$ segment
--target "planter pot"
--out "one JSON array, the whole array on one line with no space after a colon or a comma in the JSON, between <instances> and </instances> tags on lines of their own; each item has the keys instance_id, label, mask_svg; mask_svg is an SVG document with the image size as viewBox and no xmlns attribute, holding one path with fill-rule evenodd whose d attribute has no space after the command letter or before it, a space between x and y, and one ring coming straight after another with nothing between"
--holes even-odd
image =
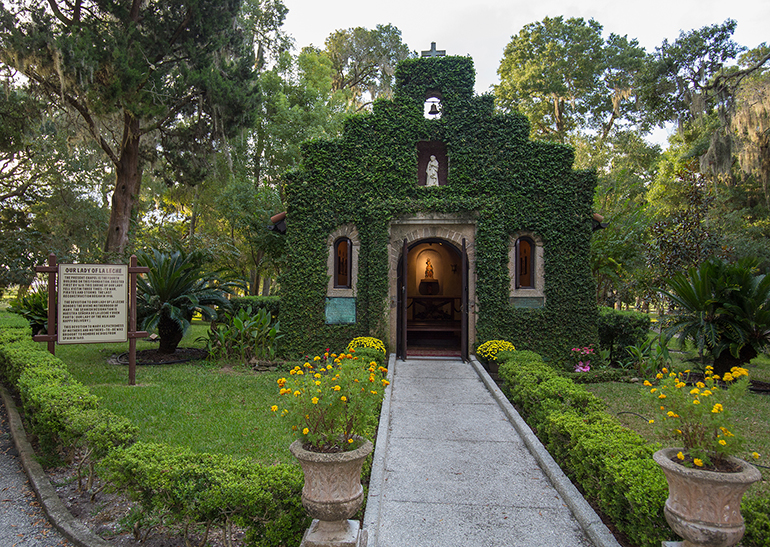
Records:
<instances>
[{"instance_id":1,"label":"planter pot","mask_svg":"<svg viewBox=\"0 0 770 547\"><path fill-rule=\"evenodd\" d=\"M302 502L309 516L314 519L303 540L301 547L353 546L360 547L366 543L365 533L359 533L359 522L349 520L363 504L363 488L360 481L361 471L365 459L371 452L374 446L367 439L357 450L335 453L321 453L304 450L299 440L292 443L290 450L300 463L305 476L302 494Z\"/></svg>"},{"instance_id":2,"label":"planter pot","mask_svg":"<svg viewBox=\"0 0 770 547\"><path fill-rule=\"evenodd\" d=\"M652 456L665 472L669 487L669 495L664 508L665 517L672 530L684 539L682 547L728 547L736 544L743 536L745 529L744 521L740 512L740 504L743 495L750 485L761 479L761 474L757 469L745 461L730 457L730 461L740 467L740 471L732 473L723 473L686 467L672 460L681 449L668 447L657 452Z\"/></svg>"}]
</instances>

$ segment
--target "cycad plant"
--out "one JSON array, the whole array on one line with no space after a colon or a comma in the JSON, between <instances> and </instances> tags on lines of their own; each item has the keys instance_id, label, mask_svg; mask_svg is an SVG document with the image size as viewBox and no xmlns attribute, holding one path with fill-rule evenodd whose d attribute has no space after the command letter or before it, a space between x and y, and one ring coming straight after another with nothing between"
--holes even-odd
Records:
<instances>
[{"instance_id":1,"label":"cycad plant","mask_svg":"<svg viewBox=\"0 0 770 547\"><path fill-rule=\"evenodd\" d=\"M732 367L744 365L770 345L770 276L758 275L756 259L746 258L732 264L714 258L684 273L675 274L668 282L669 291L662 291L670 300L674 308L674 313L663 332L667 340L678 335L681 347L690 339L697 347L702 360L706 349L714 358L714 372L719 375L729 372Z\"/></svg>"},{"instance_id":2,"label":"cycad plant","mask_svg":"<svg viewBox=\"0 0 770 547\"><path fill-rule=\"evenodd\" d=\"M215 320L217 316L216 306L230 309L230 304L225 295L232 290L232 284L221 282L214 274L203 271L204 254L199 251L186 252L181 250L165 252L152 248L149 252L137 252L138 263L149 268L150 272L137 278L137 310L143 330L152 331L157 329L160 340L159 352L164 353L174 353L195 314L200 313L203 319L208 321Z\"/></svg>"}]
</instances>

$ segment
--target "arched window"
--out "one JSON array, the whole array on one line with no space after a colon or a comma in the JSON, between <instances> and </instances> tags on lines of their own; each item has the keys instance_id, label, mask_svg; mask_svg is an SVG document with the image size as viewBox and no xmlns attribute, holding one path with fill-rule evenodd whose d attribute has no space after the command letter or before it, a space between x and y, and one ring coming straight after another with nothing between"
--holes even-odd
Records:
<instances>
[{"instance_id":1,"label":"arched window","mask_svg":"<svg viewBox=\"0 0 770 547\"><path fill-rule=\"evenodd\" d=\"M334 244L334 288L352 288L352 243L350 239L346 237L339 237Z\"/></svg>"},{"instance_id":2,"label":"arched window","mask_svg":"<svg viewBox=\"0 0 770 547\"><path fill-rule=\"evenodd\" d=\"M534 243L530 238L523 237L516 240L516 260L515 264L516 282L516 288L535 288L535 277L534 273L535 267L534 260L535 252L534 254L535 247Z\"/></svg>"}]
</instances>

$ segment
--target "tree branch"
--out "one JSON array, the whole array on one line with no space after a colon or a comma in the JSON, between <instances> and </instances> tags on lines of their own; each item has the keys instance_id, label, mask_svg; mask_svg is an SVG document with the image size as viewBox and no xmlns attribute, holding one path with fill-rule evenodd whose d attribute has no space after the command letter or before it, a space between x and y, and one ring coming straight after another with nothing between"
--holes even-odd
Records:
<instances>
[{"instance_id":1,"label":"tree branch","mask_svg":"<svg viewBox=\"0 0 770 547\"><path fill-rule=\"evenodd\" d=\"M68 26L72 25L74 21L72 19L68 19L61 11L58 6L55 0L48 0L48 4L53 12L55 17Z\"/></svg>"}]
</instances>

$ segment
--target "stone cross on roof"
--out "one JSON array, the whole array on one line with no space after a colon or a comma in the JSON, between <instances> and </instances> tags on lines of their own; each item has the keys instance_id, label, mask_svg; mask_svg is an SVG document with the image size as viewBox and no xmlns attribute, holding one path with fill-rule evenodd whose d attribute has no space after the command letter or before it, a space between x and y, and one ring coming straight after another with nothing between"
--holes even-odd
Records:
<instances>
[{"instance_id":1,"label":"stone cross on roof","mask_svg":"<svg viewBox=\"0 0 770 547\"><path fill-rule=\"evenodd\" d=\"M446 50L436 50L436 42L431 42L431 50L424 50L420 53L422 57L435 57L446 56Z\"/></svg>"}]
</instances>

